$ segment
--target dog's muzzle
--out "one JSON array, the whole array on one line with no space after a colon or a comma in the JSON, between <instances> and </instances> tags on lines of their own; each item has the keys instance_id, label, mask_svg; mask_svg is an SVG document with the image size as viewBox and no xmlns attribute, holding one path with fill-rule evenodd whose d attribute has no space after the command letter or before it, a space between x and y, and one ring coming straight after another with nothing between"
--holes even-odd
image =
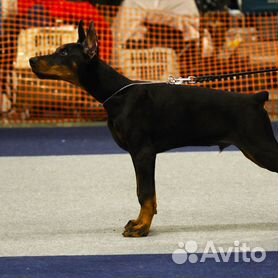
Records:
<instances>
[{"instance_id":1,"label":"dog's muzzle","mask_svg":"<svg viewBox=\"0 0 278 278\"><path fill-rule=\"evenodd\" d=\"M38 58L36 57L31 58L29 59L29 63L32 69L34 69L36 67L38 60Z\"/></svg>"}]
</instances>

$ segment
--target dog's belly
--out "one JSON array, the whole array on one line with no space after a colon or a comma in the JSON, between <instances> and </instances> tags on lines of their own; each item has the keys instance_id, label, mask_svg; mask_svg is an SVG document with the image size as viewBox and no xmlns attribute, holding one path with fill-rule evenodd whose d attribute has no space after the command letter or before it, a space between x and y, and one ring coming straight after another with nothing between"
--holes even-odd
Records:
<instances>
[{"instance_id":1,"label":"dog's belly","mask_svg":"<svg viewBox=\"0 0 278 278\"><path fill-rule=\"evenodd\" d=\"M233 129L232 125L228 120L224 118L220 118L216 121L212 118L207 117L205 121L201 120L189 121L184 120L182 122L178 120L169 122L167 120L160 122L154 129L155 132L152 133L152 141L157 152L162 152L170 149L187 146L210 146L217 145L221 146L225 145L229 145L233 143Z\"/></svg>"},{"instance_id":2,"label":"dog's belly","mask_svg":"<svg viewBox=\"0 0 278 278\"><path fill-rule=\"evenodd\" d=\"M220 138L221 137L215 138L205 138L207 137L199 138L188 138L180 136L179 138L167 137L157 139L153 140L153 142L155 149L157 153L163 152L168 150L177 148L181 147L192 146L212 146L217 145L221 147L224 146L232 144L228 139Z\"/></svg>"}]
</instances>

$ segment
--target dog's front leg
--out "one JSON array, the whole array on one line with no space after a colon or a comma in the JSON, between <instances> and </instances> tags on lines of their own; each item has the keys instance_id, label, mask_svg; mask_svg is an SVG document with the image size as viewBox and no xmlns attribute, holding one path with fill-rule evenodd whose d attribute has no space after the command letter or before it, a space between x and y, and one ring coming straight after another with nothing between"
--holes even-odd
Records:
<instances>
[{"instance_id":1,"label":"dog's front leg","mask_svg":"<svg viewBox=\"0 0 278 278\"><path fill-rule=\"evenodd\" d=\"M148 235L152 220L153 217L156 212L156 205L155 182L155 163L156 155L150 148L145 148L135 154L131 154L135 170L137 183L137 194L138 198L141 208L138 218L135 220L130 220L125 227L125 231L122 233L126 237L140 237Z\"/></svg>"}]
</instances>

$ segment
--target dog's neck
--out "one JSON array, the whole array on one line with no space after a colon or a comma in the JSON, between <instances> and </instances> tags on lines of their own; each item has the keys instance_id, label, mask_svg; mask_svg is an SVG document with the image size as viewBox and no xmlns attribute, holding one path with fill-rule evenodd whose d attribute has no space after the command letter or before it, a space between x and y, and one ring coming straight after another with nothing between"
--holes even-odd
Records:
<instances>
[{"instance_id":1,"label":"dog's neck","mask_svg":"<svg viewBox=\"0 0 278 278\"><path fill-rule=\"evenodd\" d=\"M98 58L93 58L85 67L85 69L81 69L79 73L79 78L80 86L82 87L98 101L102 103L107 99L114 93L121 88L132 82L130 80L119 73L103 61Z\"/></svg>"}]
</instances>

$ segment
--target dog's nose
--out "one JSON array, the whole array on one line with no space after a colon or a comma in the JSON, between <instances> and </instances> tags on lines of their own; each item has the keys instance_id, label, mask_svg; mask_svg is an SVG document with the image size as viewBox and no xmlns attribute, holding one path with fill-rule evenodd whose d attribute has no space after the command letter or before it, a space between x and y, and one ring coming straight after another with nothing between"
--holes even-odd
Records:
<instances>
[{"instance_id":1,"label":"dog's nose","mask_svg":"<svg viewBox=\"0 0 278 278\"><path fill-rule=\"evenodd\" d=\"M30 58L29 61L31 67L34 67L36 64L38 60L36 57L32 57L34 58Z\"/></svg>"}]
</instances>

